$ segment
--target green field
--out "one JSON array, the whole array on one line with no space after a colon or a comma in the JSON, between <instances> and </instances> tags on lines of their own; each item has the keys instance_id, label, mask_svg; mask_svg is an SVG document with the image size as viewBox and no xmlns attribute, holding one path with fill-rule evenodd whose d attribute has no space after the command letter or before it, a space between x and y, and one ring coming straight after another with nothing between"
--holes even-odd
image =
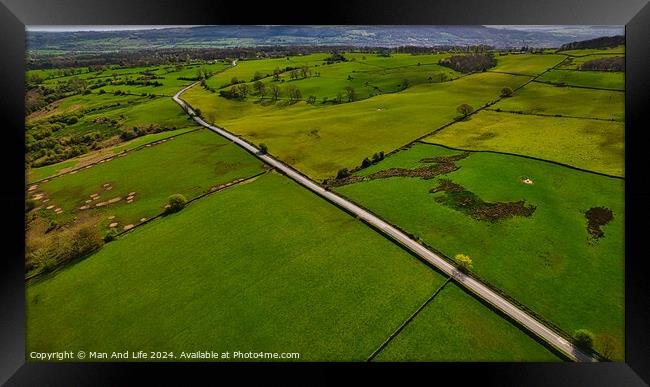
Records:
<instances>
[{"instance_id":1,"label":"green field","mask_svg":"<svg viewBox=\"0 0 650 387\"><path fill-rule=\"evenodd\" d=\"M351 168L360 164L363 159L381 151L389 152L454 120L457 115L456 107L464 102L479 107L498 99L503 87L515 88L528 81L530 77L493 73L478 73L449 82L417 85L398 93L381 95L357 102L332 105L309 105L304 102L288 105L284 103L260 103L256 97L245 101L229 100L195 86L183 94L183 99L195 108L199 108L206 119L256 144L263 143L268 144L269 152L313 178L318 179L332 178L340 168Z\"/></svg>"},{"instance_id":2,"label":"green field","mask_svg":"<svg viewBox=\"0 0 650 387\"><path fill-rule=\"evenodd\" d=\"M561 85L585 87L616 90L625 91L625 74L621 72L591 71L565 70L553 70L544 74L536 80L538 81Z\"/></svg>"},{"instance_id":3,"label":"green field","mask_svg":"<svg viewBox=\"0 0 650 387\"><path fill-rule=\"evenodd\" d=\"M624 177L624 123L595 120L535 116L491 111L481 111L467 120L456 123L428 137L422 141L456 148L474 150L489 150L524 155L549 160L592 171Z\"/></svg>"},{"instance_id":4,"label":"green field","mask_svg":"<svg viewBox=\"0 0 650 387\"><path fill-rule=\"evenodd\" d=\"M179 213L143 226L104 247L99 253L27 287L27 350L50 351L81 348L100 351L135 350L195 351L199 350L236 351L300 352L302 360L364 360L445 281L443 277L364 225L280 175L267 174L250 183L231 188L193 203ZM516 335L506 322L487 325L476 337L488 331L497 337L505 330L511 339L510 346L521 349L510 356L501 354L498 346L485 345L474 350L484 359L519 359L522 352L551 359L544 349L522 333ZM491 313L465 300L444 307L462 314L464 308L472 309L469 313ZM456 345L447 355L451 358L462 357L463 345ZM78 319L79 314L90 309L96 311Z\"/></svg>"},{"instance_id":5,"label":"green field","mask_svg":"<svg viewBox=\"0 0 650 387\"><path fill-rule=\"evenodd\" d=\"M544 362L558 361L558 357L531 338L526 337L520 329L486 307L451 282L417 315L413 321L378 354L374 361L530 361ZM498 352L493 352L492 348L499 348ZM484 333L477 336L475 332ZM499 334L488 334L492 331Z\"/></svg>"},{"instance_id":6,"label":"green field","mask_svg":"<svg viewBox=\"0 0 650 387\"><path fill-rule=\"evenodd\" d=\"M496 56L497 62L497 66L492 69L494 71L527 75L537 75L562 62L565 58L565 56L548 54L543 55L527 54L509 54L511 55L500 56Z\"/></svg>"},{"instance_id":7,"label":"green field","mask_svg":"<svg viewBox=\"0 0 650 387\"><path fill-rule=\"evenodd\" d=\"M32 70L27 73L26 110L33 113L26 117L26 351L173 351L177 362L182 351L299 352L299 361L366 361L448 279L369 226L284 176L228 140L199 125L169 97L209 73L206 79L181 96L204 119L256 145L266 144L269 154L387 221L445 258L467 253L473 260L472 274L568 337L580 328L594 332L594 350L615 362L624 360L624 185L624 72L577 71L586 60L625 55L621 48L561 51L548 49L542 54L493 53L498 65L483 71L463 74L439 64L441 59L472 50L433 51L426 54L344 52L345 60L327 64L330 52L279 57L277 51L260 50L254 59L189 60L152 66ZM377 355L372 361L559 361L559 356L531 334L450 281ZM180 212L163 214L171 194L183 194L190 202ZM481 68L486 58L476 57L461 61L463 70ZM589 215L613 218L596 227ZM463 118L461 104L469 104L474 112ZM256 80L265 84L267 94L256 92ZM295 85L302 95L293 99L288 92ZM363 160L383 152L382 161ZM248 90L228 98L227 90ZM273 98L269 89L279 87L279 98ZM417 51L407 46L394 51ZM125 47L141 43L133 38ZM240 38L241 48L251 39Z\"/></svg>"},{"instance_id":8,"label":"green field","mask_svg":"<svg viewBox=\"0 0 650 387\"><path fill-rule=\"evenodd\" d=\"M37 192L44 192L50 200L46 204L63 209L63 214L55 215L52 209L40 209L43 216L53 217L61 223L68 221L75 216L91 214L99 219L100 224L105 227L114 222L118 223L120 228L125 225L139 223L141 218L149 218L162 212L168 196L179 192L190 199L208 191L211 187L240 178L244 178L263 171L261 163L238 147L206 129L173 138L162 144L144 148L82 170L77 173L64 175L40 184ZM103 207L80 210L95 192L101 197L89 204L93 205L114 198L121 197L120 201ZM132 203L126 203L125 198L132 192L137 192ZM113 188L109 191L105 190L104 184L108 184ZM115 216L109 221L107 216Z\"/></svg>"},{"instance_id":9,"label":"green field","mask_svg":"<svg viewBox=\"0 0 650 387\"><path fill-rule=\"evenodd\" d=\"M625 54L625 46L621 45L616 47L606 48L584 49L570 50L562 51L558 51L558 53L579 57L585 56L605 54Z\"/></svg>"},{"instance_id":10,"label":"green field","mask_svg":"<svg viewBox=\"0 0 650 387\"><path fill-rule=\"evenodd\" d=\"M30 183L40 180L84 166L119 153L129 151L147 144L182 134L199 129L199 125L186 128L166 131L158 133L142 136L120 144L116 146L98 150L78 157L54 164L36 168L30 168L27 174L27 182Z\"/></svg>"},{"instance_id":11,"label":"green field","mask_svg":"<svg viewBox=\"0 0 650 387\"><path fill-rule=\"evenodd\" d=\"M516 92L512 97L503 99L490 109L500 109L506 111L521 112L531 114L557 115L577 117L607 119L624 120L625 110L624 102L625 96L623 92L562 87L532 82Z\"/></svg>"},{"instance_id":12,"label":"green field","mask_svg":"<svg viewBox=\"0 0 650 387\"><path fill-rule=\"evenodd\" d=\"M281 89L280 99L289 99L286 89L290 85L300 88L304 100L311 96L316 97L318 104L328 100L333 103L337 95L344 92L344 88L351 87L355 90L357 101L381 94L399 92L407 86L448 81L461 76L458 72L437 64L440 59L449 55L402 55L386 58L373 55L345 54L349 61L327 65L312 62L306 58L319 56L307 56L297 63L290 60L283 63L276 60L243 61L234 68L222 74L226 79L222 85L231 82L230 76L246 82L254 75L253 70L260 71L260 75L265 76L262 81L268 89L274 85ZM269 74L271 65L280 65L295 67L309 66L310 73L306 78L299 74L297 79L291 79L291 71L283 71L276 80ZM218 82L219 77L207 81L219 88ZM253 82L248 82L249 85L253 91Z\"/></svg>"},{"instance_id":13,"label":"green field","mask_svg":"<svg viewBox=\"0 0 650 387\"><path fill-rule=\"evenodd\" d=\"M616 341L615 358L623 358L624 296L624 181L578 171L552 164L515 156L473 152L469 157L456 162L460 169L432 180L402 177L369 180L339 187L335 190L417 237L447 256L463 253L472 256L474 263L474 272L509 295L570 333L579 328L587 328L597 335L596 348L600 350L608 335ZM515 202L521 200L537 207L530 217L516 216L494 222L476 220L465 213L435 201L445 193L432 194L428 191L437 186L442 178L450 179L487 202ZM411 169L423 166L422 158L452 155L462 153L435 146L420 143L358 173L365 176L377 171L398 167ZM614 219L603 227L606 236L594 241L587 230L586 210L599 205L614 211ZM535 182L529 186L521 181L526 177Z\"/></svg>"},{"instance_id":14,"label":"green field","mask_svg":"<svg viewBox=\"0 0 650 387\"><path fill-rule=\"evenodd\" d=\"M591 55L582 56L576 57L574 56L567 58L568 59L556 68L561 69L572 69L576 70L580 68L580 66L586 62L598 59L619 57L623 57L623 54L619 55L605 54L593 54Z\"/></svg>"}]
</instances>

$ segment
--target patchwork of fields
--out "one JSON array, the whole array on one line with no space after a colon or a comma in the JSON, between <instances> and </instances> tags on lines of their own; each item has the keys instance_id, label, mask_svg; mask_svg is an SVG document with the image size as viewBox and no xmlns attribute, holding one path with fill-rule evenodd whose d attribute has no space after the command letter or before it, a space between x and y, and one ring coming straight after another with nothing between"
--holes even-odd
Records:
<instances>
[{"instance_id":1,"label":"patchwork of fields","mask_svg":"<svg viewBox=\"0 0 650 387\"><path fill-rule=\"evenodd\" d=\"M253 155L197 124L169 97L196 81L181 97L206 120L256 145L264 144L272 156L381 217L448 258L465 253L473 259L471 273L568 337L581 328L593 332L597 355L619 361L624 359L624 72L579 70L586 60L624 54L620 48L496 55L496 67L466 75L440 63L453 53L412 54L343 53L344 59L324 53L266 59L210 62L130 68L29 71L28 76L63 96L27 116L28 153L26 226L28 277L46 271L27 282L27 351L57 351L92 348L106 352L131 350L222 351L300 352L300 361L367 361L375 361L563 361L536 338L367 225L266 166ZM111 236L103 246L51 272L35 262L46 262L42 248L84 225ZM161 215L172 194L181 194L191 201L179 213ZM81 83L87 92L65 91ZM605 220L592 218L592 214L610 214ZM413 316L434 293L435 297Z\"/></svg>"},{"instance_id":2,"label":"patchwork of fields","mask_svg":"<svg viewBox=\"0 0 650 387\"><path fill-rule=\"evenodd\" d=\"M190 205L180 213L150 223L129 233L91 257L27 288L29 322L27 336L27 350L56 351L71 347L100 348L104 351L144 350L195 351L209 349L224 351L300 352L302 361L337 360L364 361L416 309L441 286L446 279L358 221L280 175L267 174L250 183L237 186L209 196ZM548 361L555 358L548 350L506 322L483 326L483 332L467 330L465 335L479 336L489 328L498 336L504 330L509 332L514 350L506 355L499 353L498 346L488 345L474 349L481 357L528 361L528 353ZM465 301L461 304L451 303L445 307L458 313L490 313L485 307ZM434 360L461 356L466 342L458 341L455 347L427 358ZM446 340L456 342L450 335Z\"/></svg>"},{"instance_id":3,"label":"patchwork of fields","mask_svg":"<svg viewBox=\"0 0 650 387\"><path fill-rule=\"evenodd\" d=\"M624 182L619 179L590 174L549 163L520 157L478 152L454 162L458 169L432 178L408 177L370 178L377 172L400 168L411 170L428 166L420 160L458 155L462 152L428 144L418 143L406 151L399 152L377 164L358 172L365 180L341 186L335 190L410 233L450 258L461 253L473 256L475 273L539 314L569 332L584 327L605 338L616 338L617 358L623 357L623 276ZM497 212L492 221L474 217L462 207L473 205L454 202L453 191L430 192L448 179L483 201L489 203L515 203L523 201L525 207L535 207L530 216L520 216ZM611 209L614 213L614 219L603 228L605 236L596 240L588 233L586 213L588 209L601 206ZM533 183L528 185L523 179L530 179Z\"/></svg>"}]
</instances>

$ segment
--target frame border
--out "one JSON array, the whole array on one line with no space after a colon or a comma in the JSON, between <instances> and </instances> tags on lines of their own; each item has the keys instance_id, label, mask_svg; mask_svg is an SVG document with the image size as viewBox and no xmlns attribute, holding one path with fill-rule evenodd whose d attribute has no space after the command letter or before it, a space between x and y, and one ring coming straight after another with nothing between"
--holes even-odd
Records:
<instances>
[{"instance_id":1,"label":"frame border","mask_svg":"<svg viewBox=\"0 0 650 387\"><path fill-rule=\"evenodd\" d=\"M472 0L433 2L410 0L373 2L371 7L360 2L329 1L318 10L295 1L253 6L247 3L200 0L188 4L162 0L133 1L61 0L56 2L40 0L2 0L0 7L0 44L4 52L0 67L3 75L0 79L3 118L8 149L0 153L12 182L0 194L12 223L24 223L22 211L24 196L24 81L25 25L234 24L418 24L613 24L626 25L626 136L625 143L626 185L625 189L626 213L625 251L626 255L626 363L573 364L511 363L411 363L387 364L303 363L283 364L273 363L25 363L25 321L23 263L24 235L21 227L12 227L2 234L7 249L0 273L0 343L0 384L8 380L8 385L61 385L78 384L107 385L121 383L135 376L146 376L148 382L167 384L175 380L187 383L189 377L235 376L244 382L248 377L276 378L285 373L310 375L303 383L333 381L334 371L354 371L359 381L368 382L372 379L387 381L398 371L406 371L426 377L434 373L492 385L605 385L636 386L650 380L650 334L650 311L648 273L638 251L648 229L644 222L650 215L650 191L641 161L645 116L650 98L650 49L646 43L650 33L650 7L645 0L593 0L587 6L580 0L541 2L530 0L502 0L497 3Z\"/></svg>"}]
</instances>

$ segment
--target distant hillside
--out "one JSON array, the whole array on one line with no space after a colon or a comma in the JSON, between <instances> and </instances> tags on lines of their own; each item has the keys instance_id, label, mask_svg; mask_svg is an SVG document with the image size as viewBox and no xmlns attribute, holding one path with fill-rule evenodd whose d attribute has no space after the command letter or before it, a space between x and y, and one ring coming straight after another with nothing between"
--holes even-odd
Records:
<instances>
[{"instance_id":1,"label":"distant hillside","mask_svg":"<svg viewBox=\"0 0 650 387\"><path fill-rule=\"evenodd\" d=\"M559 50L591 49L598 48L609 48L614 47L625 44L625 36L621 35L616 36L602 37L586 40L568 43L561 46Z\"/></svg>"},{"instance_id":2,"label":"distant hillside","mask_svg":"<svg viewBox=\"0 0 650 387\"><path fill-rule=\"evenodd\" d=\"M81 31L27 31L27 46L29 50L57 52L99 52L131 50L173 48L218 48L305 45L315 45L375 47L422 46L457 46L486 45L498 48L523 47L557 47L572 41L622 33L622 27L610 26L585 26L559 27L552 29L511 29L506 26L491 27L478 25L445 26L233 26L177 27L145 30Z\"/></svg>"}]
</instances>

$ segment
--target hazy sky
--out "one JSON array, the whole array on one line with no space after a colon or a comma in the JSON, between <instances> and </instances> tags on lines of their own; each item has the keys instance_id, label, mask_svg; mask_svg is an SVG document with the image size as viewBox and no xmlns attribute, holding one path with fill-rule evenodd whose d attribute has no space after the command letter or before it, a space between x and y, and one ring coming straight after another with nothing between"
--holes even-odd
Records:
<instances>
[{"instance_id":1,"label":"hazy sky","mask_svg":"<svg viewBox=\"0 0 650 387\"><path fill-rule=\"evenodd\" d=\"M191 27L194 25L122 25L118 26L112 25L62 25L58 26L52 25L29 25L25 27L29 31L50 31L57 32L80 31L105 31L128 30L138 30L157 29L177 27Z\"/></svg>"},{"instance_id":2,"label":"hazy sky","mask_svg":"<svg viewBox=\"0 0 650 387\"><path fill-rule=\"evenodd\" d=\"M58 26L54 25L31 25L25 27L29 31L48 31L57 32L80 31L106 31L129 30L139 30L186 27L192 27L197 25L62 25ZM487 27L506 29L512 29L530 31L542 31L560 33L564 32L569 33L576 30L583 30L588 28L595 29L610 29L619 28L623 32L623 26L587 26L555 25L487 25Z\"/></svg>"}]
</instances>

